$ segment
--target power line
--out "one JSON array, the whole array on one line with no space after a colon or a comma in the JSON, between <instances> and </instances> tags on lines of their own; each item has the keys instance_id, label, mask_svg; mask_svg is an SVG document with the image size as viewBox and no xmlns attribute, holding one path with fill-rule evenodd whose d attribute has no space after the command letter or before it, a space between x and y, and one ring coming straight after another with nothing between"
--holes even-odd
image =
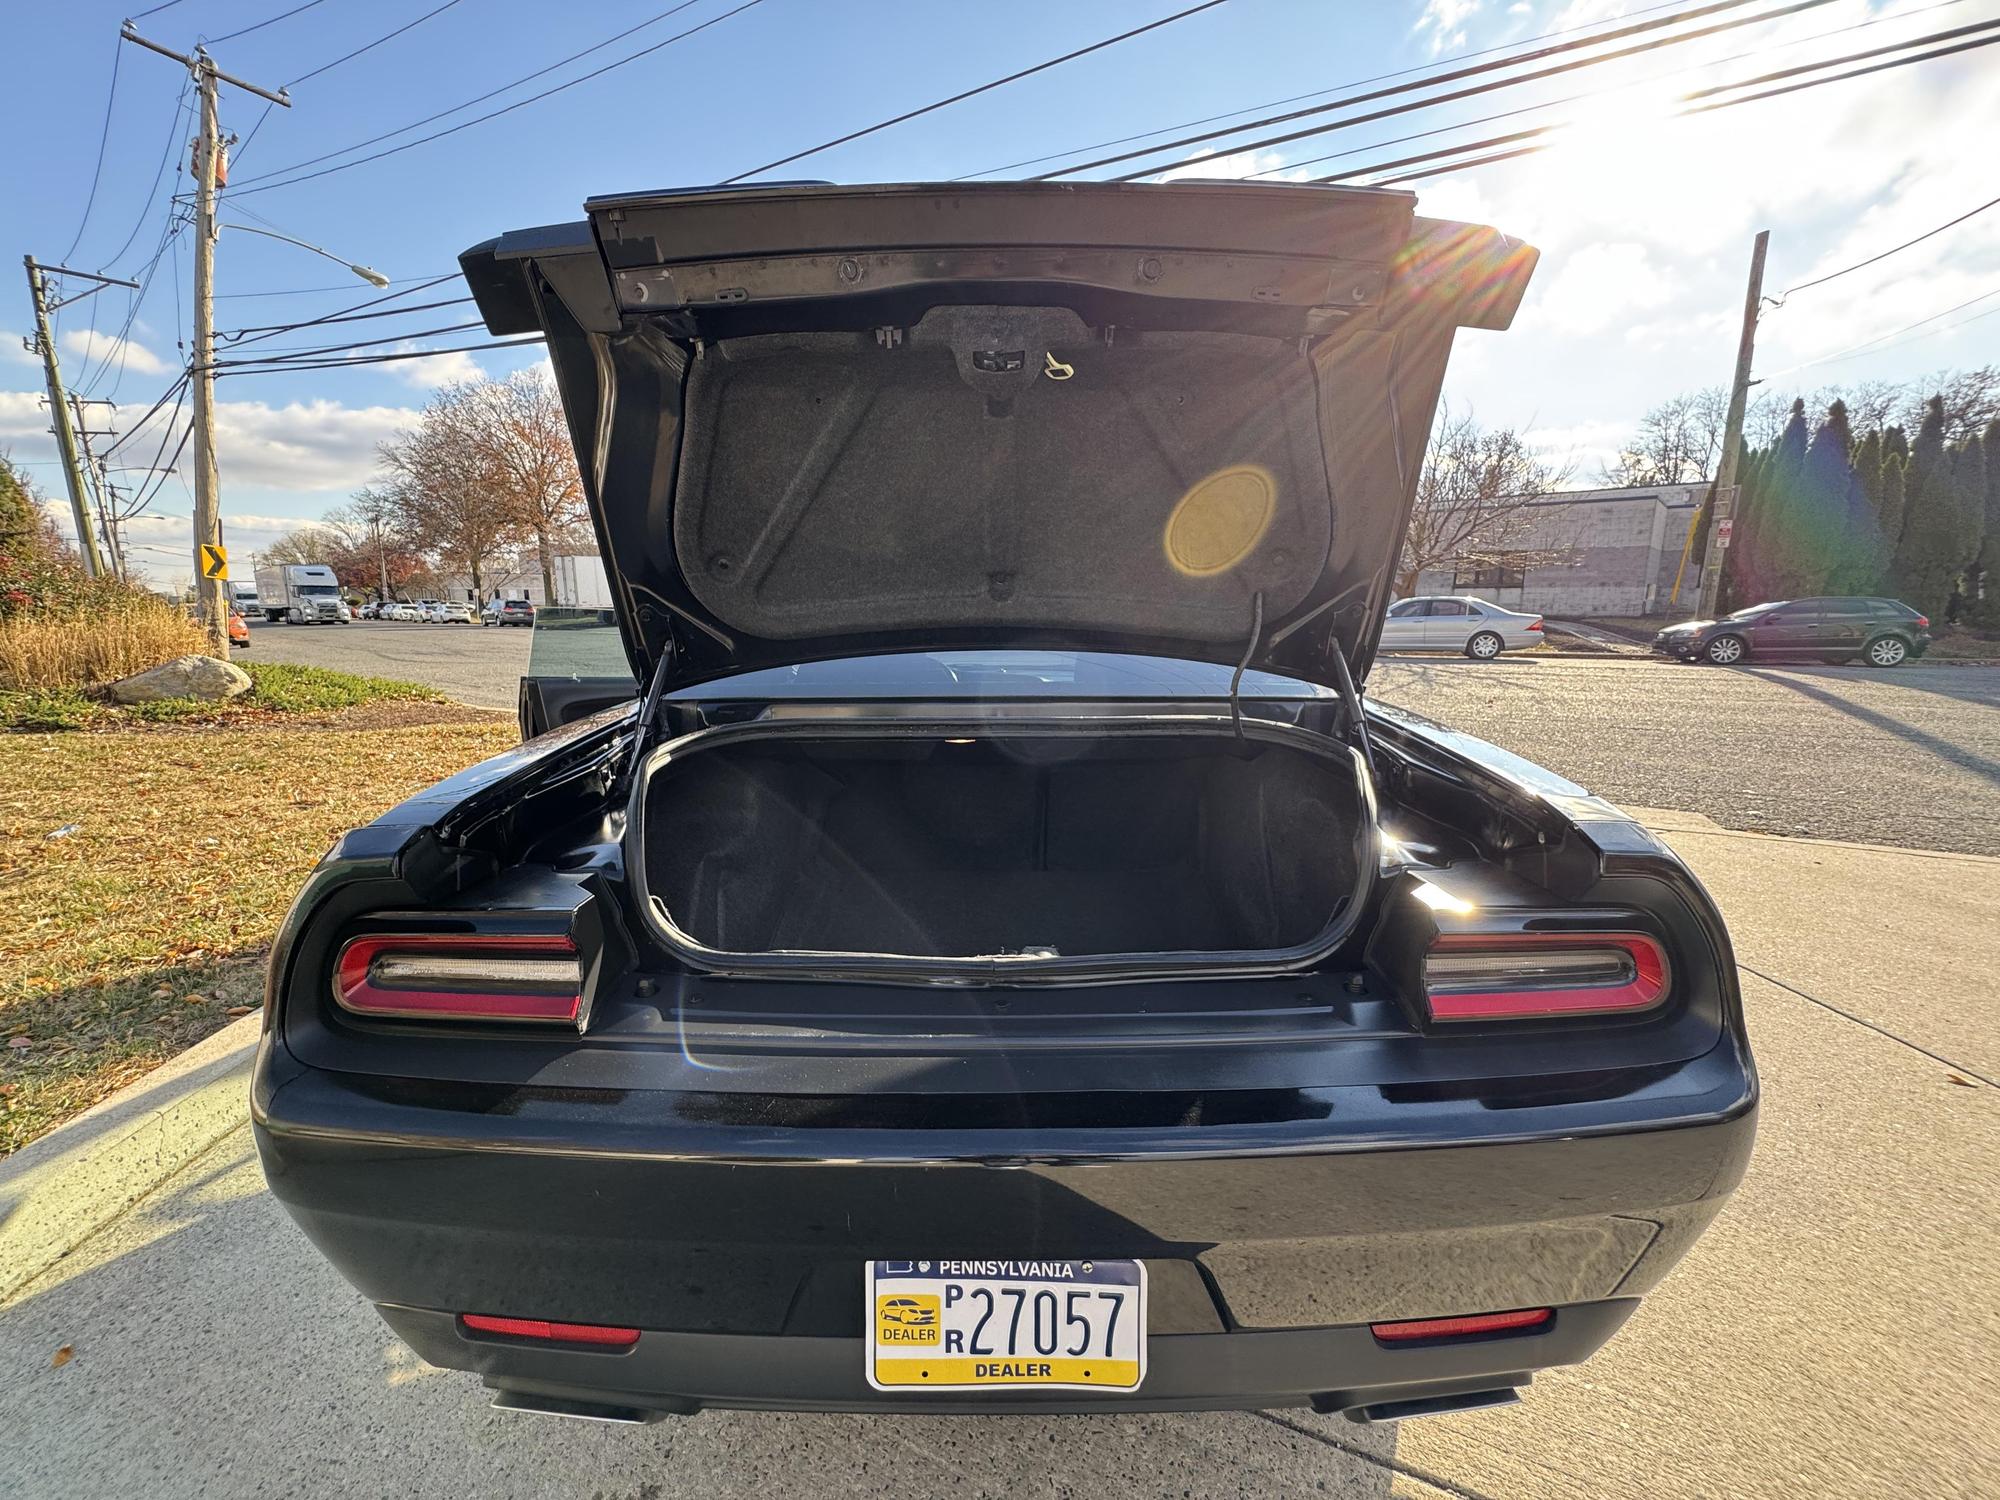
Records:
<instances>
[{"instance_id":1,"label":"power line","mask_svg":"<svg viewBox=\"0 0 2000 1500\"><path fill-rule=\"evenodd\" d=\"M183 82L175 104L166 141L150 188L132 229L119 249L97 269L102 272L121 259L129 249L151 214L167 164L174 157L174 149L180 135L181 119L186 107L187 94L192 80Z\"/></svg>"},{"instance_id":2,"label":"power line","mask_svg":"<svg viewBox=\"0 0 2000 1500\"><path fill-rule=\"evenodd\" d=\"M1780 295L1779 303L1797 291L1815 287L1880 261L1923 242L2000 204L2000 198L1995 198L1964 214L1879 254L1813 280L1790 287Z\"/></svg>"},{"instance_id":3,"label":"power line","mask_svg":"<svg viewBox=\"0 0 2000 1500\"><path fill-rule=\"evenodd\" d=\"M1272 109L1352 88L1358 88L1424 71L1438 65L1438 60L1428 63L1236 109L1159 128L954 176L952 182L976 179L1123 144L1174 131L1193 128L1261 110ZM1462 62L1586 30L1602 22L1593 22L1443 58L1444 63ZM1628 14L1646 15L1680 4L1682 0L1667 0Z\"/></svg>"},{"instance_id":4,"label":"power line","mask_svg":"<svg viewBox=\"0 0 2000 1500\"><path fill-rule=\"evenodd\" d=\"M1244 174L1247 181L1357 155L1365 152L1538 112L1595 100L1636 86L1632 83L1618 83L1439 126L1314 157L1286 162ZM1965 0L1936 0L1931 4L1912 10L1879 16L1772 46L1756 46L1721 58L1679 66L1635 82L1641 88L1690 73L1703 73L1732 63L1822 41L1835 37L1962 4ZM1347 173L1312 180L1320 183L1344 181Z\"/></svg>"},{"instance_id":5,"label":"power line","mask_svg":"<svg viewBox=\"0 0 2000 1500\"><path fill-rule=\"evenodd\" d=\"M134 21L145 18L173 7L181 2L181 0L164 0L164 2L145 10L141 10L130 18Z\"/></svg>"},{"instance_id":6,"label":"power line","mask_svg":"<svg viewBox=\"0 0 2000 1500\"><path fill-rule=\"evenodd\" d=\"M244 195L289 186L379 160L454 134L585 83L725 21L760 4L763 0L743 0L732 9L650 46L581 76L495 110L436 132L360 158L280 181L240 188L230 196L232 202Z\"/></svg>"},{"instance_id":7,"label":"power line","mask_svg":"<svg viewBox=\"0 0 2000 1500\"><path fill-rule=\"evenodd\" d=\"M1986 36L1906 57L1897 58L1825 77L1805 80L1732 99L1720 100L1676 112L1672 118L1684 118L1757 102L1981 48L2000 43L2000 36ZM1370 186L1392 186L1552 150L1559 143L1549 141L1467 161L1454 162L1372 182ZM1873 56L1885 48L1867 51L1763 76L1767 79L1836 66L1860 57ZM1700 91L1682 97L1690 99L1749 86L1761 80L1753 79ZM1457 150L1473 150L1502 143L1497 138L1464 144ZM1920 38L1900 45L1906 47L1923 45L1935 38ZM1366 175L1369 168L1342 176Z\"/></svg>"},{"instance_id":8,"label":"power line","mask_svg":"<svg viewBox=\"0 0 2000 1500\"><path fill-rule=\"evenodd\" d=\"M117 87L122 51L122 39L115 43L114 61L101 128L96 161L83 215L71 244L59 260L66 265L77 248L88 225L101 179Z\"/></svg>"},{"instance_id":9,"label":"power line","mask_svg":"<svg viewBox=\"0 0 2000 1500\"><path fill-rule=\"evenodd\" d=\"M402 126L338 149L275 169L271 172L239 180L238 190L330 160L412 131L483 102L568 65L675 15L695 4L698 0L681 1L602 41L472 98Z\"/></svg>"},{"instance_id":10,"label":"power line","mask_svg":"<svg viewBox=\"0 0 2000 1500\"><path fill-rule=\"evenodd\" d=\"M1177 150L1235 134L1323 114L1424 88L1484 75L1523 63L1535 62L1739 8L1754 0L1715 0L1711 4L1683 10L1587 37L1515 54L1308 107L1093 160L1039 175L1035 180L1047 180L1117 164L1145 155ZM1829 0L1802 0L1779 10L1533 72L1432 98L1326 127L1317 127L1264 141L1235 145L1230 150L1243 150L1286 141L1472 95L1539 79L1712 34L1717 30L1753 24L1825 3ZM1163 169L1152 168L1111 180L1124 181Z\"/></svg>"},{"instance_id":11,"label":"power line","mask_svg":"<svg viewBox=\"0 0 2000 1500\"><path fill-rule=\"evenodd\" d=\"M464 304L476 300L469 296L414 304L407 307L329 316L284 325L259 325L231 331L218 332L217 339L237 346L319 325L405 316L414 312Z\"/></svg>"},{"instance_id":12,"label":"power line","mask_svg":"<svg viewBox=\"0 0 2000 1500\"><path fill-rule=\"evenodd\" d=\"M1800 370L1840 361L1878 346L1996 296L2000 296L2000 286L1946 309L1834 354L1797 364L1766 378L1777 379ZM1945 328L1933 332L1945 332ZM1962 321L1972 322L1977 318Z\"/></svg>"},{"instance_id":13,"label":"power line","mask_svg":"<svg viewBox=\"0 0 2000 1500\"><path fill-rule=\"evenodd\" d=\"M1006 85L1217 7L1226 0L1202 0L1202 2L1147 24L1053 58L934 102L723 179L721 185L726 186L777 167L792 163Z\"/></svg>"},{"instance_id":14,"label":"power line","mask_svg":"<svg viewBox=\"0 0 2000 1500\"><path fill-rule=\"evenodd\" d=\"M251 292L217 293L216 300L297 296L338 292L351 294L354 289L352 282L302 288L275 289ZM404 281L447 279L460 273L453 271L436 278L405 278ZM403 284L399 281L391 284Z\"/></svg>"},{"instance_id":15,"label":"power line","mask_svg":"<svg viewBox=\"0 0 2000 1500\"><path fill-rule=\"evenodd\" d=\"M483 321L475 321L405 333L378 339L298 349L285 349L242 359L219 359L215 361L217 368L248 364L286 364L300 359L332 355L354 350L403 343L420 338L467 331L485 326Z\"/></svg>"},{"instance_id":16,"label":"power line","mask_svg":"<svg viewBox=\"0 0 2000 1500\"><path fill-rule=\"evenodd\" d=\"M255 32L311 9L324 2L324 0L305 0L305 3L259 22L210 40L207 45L217 45Z\"/></svg>"},{"instance_id":17,"label":"power line","mask_svg":"<svg viewBox=\"0 0 2000 1500\"><path fill-rule=\"evenodd\" d=\"M288 89L298 84L318 76L359 56L415 27L458 4L462 0L445 0L441 4L397 28L288 82L284 87Z\"/></svg>"},{"instance_id":18,"label":"power line","mask_svg":"<svg viewBox=\"0 0 2000 1500\"><path fill-rule=\"evenodd\" d=\"M300 363L260 363L255 367L218 369L218 377L280 373L301 370L330 369L425 358L461 352L474 352L542 344L544 340L541 334L509 340L471 344L440 349L430 349Z\"/></svg>"}]
</instances>

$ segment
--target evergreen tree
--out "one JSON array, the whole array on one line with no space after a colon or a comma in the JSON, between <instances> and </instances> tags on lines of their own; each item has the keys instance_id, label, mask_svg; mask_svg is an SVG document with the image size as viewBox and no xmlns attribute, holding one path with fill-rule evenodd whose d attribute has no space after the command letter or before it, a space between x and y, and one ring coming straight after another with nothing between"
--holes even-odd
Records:
<instances>
[{"instance_id":1,"label":"evergreen tree","mask_svg":"<svg viewBox=\"0 0 2000 1500\"><path fill-rule=\"evenodd\" d=\"M1760 512L1755 550L1747 580L1753 583L1751 602L1792 597L1802 593L1809 566L1803 535L1812 518L1803 493L1805 461L1809 443L1803 399L1794 399L1787 424L1769 457L1760 487Z\"/></svg>"},{"instance_id":2,"label":"evergreen tree","mask_svg":"<svg viewBox=\"0 0 2000 1500\"><path fill-rule=\"evenodd\" d=\"M1883 452L1882 435L1879 430L1870 430L1854 450L1853 468L1871 513L1880 518Z\"/></svg>"},{"instance_id":3,"label":"evergreen tree","mask_svg":"<svg viewBox=\"0 0 2000 1500\"><path fill-rule=\"evenodd\" d=\"M1791 592L1808 595L1857 593L1868 586L1878 568L1879 529L1849 456L1854 448L1845 402L1836 399L1813 435L1804 460L1798 494L1798 530L1793 556L1798 571L1791 581Z\"/></svg>"},{"instance_id":4,"label":"evergreen tree","mask_svg":"<svg viewBox=\"0 0 2000 1500\"><path fill-rule=\"evenodd\" d=\"M2000 419L1996 419L1985 428L1983 443L1986 465L1986 487L1983 509L1983 536L1969 592L1973 595L1972 619L1983 626L2000 626Z\"/></svg>"},{"instance_id":5,"label":"evergreen tree","mask_svg":"<svg viewBox=\"0 0 2000 1500\"><path fill-rule=\"evenodd\" d=\"M1898 587L1894 567L1894 538L1900 536L1904 521L1907 465L1903 455L1890 451L1885 456L1882 468L1881 495L1878 520L1881 544L1876 561L1876 576L1870 590L1878 594L1894 594Z\"/></svg>"},{"instance_id":6,"label":"evergreen tree","mask_svg":"<svg viewBox=\"0 0 2000 1500\"><path fill-rule=\"evenodd\" d=\"M1944 439L1943 399L1934 396L1926 405L1924 418L1911 451L1906 476L1905 518L1893 568L1899 596L1934 619L1943 620L1953 583L1967 561L1965 518L1961 514L1966 499Z\"/></svg>"},{"instance_id":7,"label":"evergreen tree","mask_svg":"<svg viewBox=\"0 0 2000 1500\"><path fill-rule=\"evenodd\" d=\"M1892 453L1907 463L1910 449L1905 430L1899 425L1892 425L1884 430L1883 449L1885 457Z\"/></svg>"},{"instance_id":8,"label":"evergreen tree","mask_svg":"<svg viewBox=\"0 0 2000 1500\"><path fill-rule=\"evenodd\" d=\"M1755 537L1762 515L1765 474L1768 468L1770 449L1746 449L1738 464L1738 495L1735 512L1732 543L1723 556L1723 575L1718 590L1718 606L1724 614L1750 602L1754 587L1750 577L1751 560L1755 557Z\"/></svg>"},{"instance_id":9,"label":"evergreen tree","mask_svg":"<svg viewBox=\"0 0 2000 1500\"><path fill-rule=\"evenodd\" d=\"M32 497L25 477L5 454L0 454L0 554L10 555L28 551L39 538L41 525L40 515Z\"/></svg>"},{"instance_id":10,"label":"evergreen tree","mask_svg":"<svg viewBox=\"0 0 2000 1500\"><path fill-rule=\"evenodd\" d=\"M1982 436L1975 434L1954 452L1952 466L1954 507L1959 563L1954 569L1954 575L1964 592L1957 618L1970 613L1969 606L1976 597L1982 548L1986 526L1986 509L1989 479L1989 460Z\"/></svg>"}]
</instances>

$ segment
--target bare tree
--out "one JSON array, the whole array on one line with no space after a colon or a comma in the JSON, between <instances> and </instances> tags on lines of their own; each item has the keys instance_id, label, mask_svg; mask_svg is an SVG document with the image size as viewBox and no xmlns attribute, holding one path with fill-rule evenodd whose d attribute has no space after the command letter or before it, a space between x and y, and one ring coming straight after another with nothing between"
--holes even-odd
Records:
<instances>
[{"instance_id":1,"label":"bare tree","mask_svg":"<svg viewBox=\"0 0 2000 1500\"><path fill-rule=\"evenodd\" d=\"M1677 395L1649 410L1641 420L1638 433L1602 471L1606 484L1628 487L1698 483L1712 478L1719 460L1726 418L1727 392L1720 386Z\"/></svg>"},{"instance_id":2,"label":"bare tree","mask_svg":"<svg viewBox=\"0 0 2000 1500\"><path fill-rule=\"evenodd\" d=\"M533 538L547 600L554 600L553 560L562 541L582 528L586 520L582 485L559 396L545 372L534 368L520 371L508 379L463 388L467 416L472 419L471 437L502 489L504 502Z\"/></svg>"},{"instance_id":3,"label":"bare tree","mask_svg":"<svg viewBox=\"0 0 2000 1500\"><path fill-rule=\"evenodd\" d=\"M1927 377L1906 383L1902 388L1901 420L1907 431L1914 433L1922 426L1926 404L1932 395L1941 396L1944 406L1944 434L1947 445L1962 445L2000 416L2000 365L1988 365L1968 370L1940 370Z\"/></svg>"},{"instance_id":4,"label":"bare tree","mask_svg":"<svg viewBox=\"0 0 2000 1500\"><path fill-rule=\"evenodd\" d=\"M417 426L380 447L386 475L372 490L394 518L392 524L420 550L469 575L474 594L482 599L492 564L517 540L523 528L518 509L481 429L484 419L479 384L445 387L426 405Z\"/></svg>"},{"instance_id":5,"label":"bare tree","mask_svg":"<svg viewBox=\"0 0 2000 1500\"><path fill-rule=\"evenodd\" d=\"M1421 571L1447 563L1476 566L1548 567L1569 562L1575 549L1551 533L1551 523L1536 503L1569 480L1570 464L1550 465L1532 451L1521 435L1511 428L1483 429L1469 412L1458 414L1442 403L1434 423L1398 567L1396 592L1404 597L1414 591Z\"/></svg>"}]
</instances>

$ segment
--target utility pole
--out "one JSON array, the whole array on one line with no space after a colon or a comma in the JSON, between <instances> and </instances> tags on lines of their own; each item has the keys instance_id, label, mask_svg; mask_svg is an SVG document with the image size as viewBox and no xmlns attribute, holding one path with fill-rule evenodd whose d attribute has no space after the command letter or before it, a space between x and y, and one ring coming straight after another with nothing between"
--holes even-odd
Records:
<instances>
[{"instance_id":1,"label":"utility pole","mask_svg":"<svg viewBox=\"0 0 2000 1500\"><path fill-rule=\"evenodd\" d=\"M112 436L108 431L90 429L84 408L91 405L116 406L109 400L90 400L70 391L69 400L74 414L76 434L81 452L82 469L92 496L98 538L107 560L109 573L123 582L124 573L115 540L111 505L107 492L107 478L102 459L91 449L92 436Z\"/></svg>"},{"instance_id":2,"label":"utility pole","mask_svg":"<svg viewBox=\"0 0 2000 1500\"><path fill-rule=\"evenodd\" d=\"M228 659L228 606L222 580L203 576L202 548L222 545L214 420L214 252L217 235L216 190L222 169L218 95L222 82L289 109L290 101L285 91L271 92L219 71L206 51L198 47L190 57L139 36L127 23L121 38L180 63L190 71L198 96L200 130L192 163L196 180L193 292L193 351L190 375L193 398L193 455L194 469L193 550L197 596L213 656Z\"/></svg>"},{"instance_id":3,"label":"utility pole","mask_svg":"<svg viewBox=\"0 0 2000 1500\"><path fill-rule=\"evenodd\" d=\"M117 285L137 290L137 283L59 267L44 267L30 254L23 257L31 290L36 330L35 340L27 347L42 356L54 431L64 471L78 537L78 547L86 574L94 579L104 573L86 498L86 490L70 408L62 383L56 346L50 324L50 314L62 306L102 289L103 285ZM96 283L90 290L59 302L51 302L45 273L77 277Z\"/></svg>"},{"instance_id":4,"label":"utility pole","mask_svg":"<svg viewBox=\"0 0 2000 1500\"><path fill-rule=\"evenodd\" d=\"M1710 521L1703 558L1699 613L1707 619L1716 613L1724 558L1730 544L1738 490L1737 473L1751 374L1769 234L1767 229L1755 235L1734 375L1726 415L1722 449L1709 502Z\"/></svg>"}]
</instances>

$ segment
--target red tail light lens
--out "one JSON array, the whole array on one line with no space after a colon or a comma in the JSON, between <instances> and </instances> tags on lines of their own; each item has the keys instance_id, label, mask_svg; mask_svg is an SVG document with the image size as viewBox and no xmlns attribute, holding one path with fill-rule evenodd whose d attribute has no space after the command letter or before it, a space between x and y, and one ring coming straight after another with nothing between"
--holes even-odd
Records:
<instances>
[{"instance_id":1,"label":"red tail light lens","mask_svg":"<svg viewBox=\"0 0 2000 1500\"><path fill-rule=\"evenodd\" d=\"M341 949L335 964L334 993L340 1006L357 1014L381 1017L575 1024L582 1002L582 969L578 952L568 937L560 935L487 935L383 934L352 938Z\"/></svg>"},{"instance_id":2,"label":"red tail light lens","mask_svg":"<svg viewBox=\"0 0 2000 1500\"><path fill-rule=\"evenodd\" d=\"M1920 614L1916 618L1915 622L1918 628L1923 629L1927 629L1930 624L1928 617Z\"/></svg>"},{"instance_id":3,"label":"red tail light lens","mask_svg":"<svg viewBox=\"0 0 2000 1500\"><path fill-rule=\"evenodd\" d=\"M1538 616L1525 628L1529 631L1542 631L1544 628L1543 620Z\"/></svg>"},{"instance_id":4,"label":"red tail light lens","mask_svg":"<svg viewBox=\"0 0 2000 1500\"><path fill-rule=\"evenodd\" d=\"M556 1342L612 1347L630 1347L638 1341L641 1332L637 1329L575 1323L469 1314L461 1314L460 1323L469 1332Z\"/></svg>"},{"instance_id":5,"label":"red tail light lens","mask_svg":"<svg viewBox=\"0 0 2000 1500\"><path fill-rule=\"evenodd\" d=\"M1497 1313L1370 1324L1371 1331L1380 1342L1397 1343L1483 1336L1507 1333L1520 1334L1542 1329L1554 1320L1553 1308L1537 1308Z\"/></svg>"},{"instance_id":6,"label":"red tail light lens","mask_svg":"<svg viewBox=\"0 0 2000 1500\"><path fill-rule=\"evenodd\" d=\"M1431 1017L1439 1021L1483 1021L1638 1012L1658 1005L1667 994L1670 970L1664 947L1650 935L1628 932L1440 934L1425 957L1424 976Z\"/></svg>"}]
</instances>

